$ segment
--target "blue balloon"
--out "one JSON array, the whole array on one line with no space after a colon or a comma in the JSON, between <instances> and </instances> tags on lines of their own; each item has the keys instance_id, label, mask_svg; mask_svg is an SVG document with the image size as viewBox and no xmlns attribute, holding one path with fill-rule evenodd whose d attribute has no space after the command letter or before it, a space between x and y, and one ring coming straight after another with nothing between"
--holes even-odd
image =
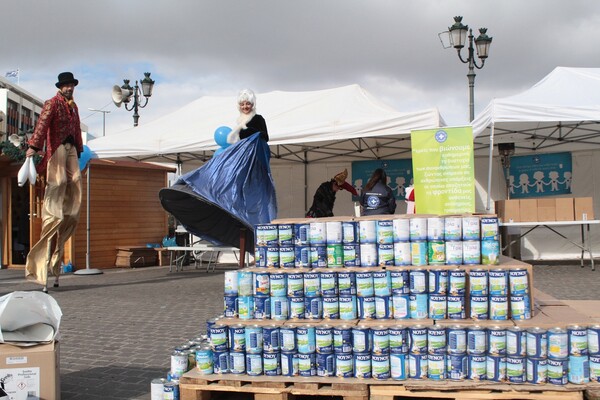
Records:
<instances>
[{"instance_id":1,"label":"blue balloon","mask_svg":"<svg viewBox=\"0 0 600 400\"><path fill-rule=\"evenodd\" d=\"M83 145L83 150L80 155L79 162L79 164L80 170L86 169L85 168L92 157L92 153L88 146L87 145Z\"/></svg>"},{"instance_id":2,"label":"blue balloon","mask_svg":"<svg viewBox=\"0 0 600 400\"><path fill-rule=\"evenodd\" d=\"M219 126L215 131L214 135L214 139L217 144L223 148L225 148L229 146L230 145L227 141L228 134L233 130L229 127L225 126Z\"/></svg>"},{"instance_id":3,"label":"blue balloon","mask_svg":"<svg viewBox=\"0 0 600 400\"><path fill-rule=\"evenodd\" d=\"M220 147L222 148L219 148L214 152L213 157L215 157L221 154L222 152L226 150L226 148L224 147Z\"/></svg>"}]
</instances>

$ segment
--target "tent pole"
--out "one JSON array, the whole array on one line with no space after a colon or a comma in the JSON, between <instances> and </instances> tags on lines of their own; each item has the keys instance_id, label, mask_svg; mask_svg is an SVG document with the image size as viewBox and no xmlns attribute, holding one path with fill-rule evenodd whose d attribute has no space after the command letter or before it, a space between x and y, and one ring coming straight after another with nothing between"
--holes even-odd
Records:
<instances>
[{"instance_id":1,"label":"tent pole","mask_svg":"<svg viewBox=\"0 0 600 400\"><path fill-rule=\"evenodd\" d=\"M490 137L489 154L488 176L487 197L487 202L486 211L489 213L491 209L491 191L492 171L493 157L494 135L494 124L492 121Z\"/></svg>"},{"instance_id":2,"label":"tent pole","mask_svg":"<svg viewBox=\"0 0 600 400\"><path fill-rule=\"evenodd\" d=\"M308 183L307 179L308 167L307 155L307 151L304 151L304 200L305 204L304 209L305 214L308 209Z\"/></svg>"}]
</instances>

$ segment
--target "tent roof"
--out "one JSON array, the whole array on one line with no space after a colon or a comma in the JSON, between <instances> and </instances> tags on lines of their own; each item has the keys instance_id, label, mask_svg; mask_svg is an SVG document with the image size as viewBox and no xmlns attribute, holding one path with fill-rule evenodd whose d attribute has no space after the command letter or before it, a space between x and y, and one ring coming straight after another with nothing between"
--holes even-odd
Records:
<instances>
[{"instance_id":1,"label":"tent roof","mask_svg":"<svg viewBox=\"0 0 600 400\"><path fill-rule=\"evenodd\" d=\"M490 127L494 125L494 143L514 143L517 148L534 151L548 149L561 146L559 150L570 150L587 149L591 147L600 148L600 68L576 68L558 67L532 87L516 95L494 99L472 122L476 148L478 144L489 144Z\"/></svg>"},{"instance_id":2,"label":"tent roof","mask_svg":"<svg viewBox=\"0 0 600 400\"><path fill-rule=\"evenodd\" d=\"M321 160L342 155L368 159L393 156L410 152L409 136L410 130L434 128L444 124L437 109L401 113L384 104L358 85L351 85L342 87L317 91L295 92L274 91L257 95L257 112L265 117L269 131L269 144L274 158L303 162ZM194 101L174 112L142 126L126 130L118 134L119 141L115 141L114 135L91 140L88 145L98 158L132 158L143 161L185 161L197 159L206 161L218 147L214 140L214 132L217 127L225 125L233 127L238 114L236 107L236 96L221 97L205 96Z\"/></svg>"}]
</instances>

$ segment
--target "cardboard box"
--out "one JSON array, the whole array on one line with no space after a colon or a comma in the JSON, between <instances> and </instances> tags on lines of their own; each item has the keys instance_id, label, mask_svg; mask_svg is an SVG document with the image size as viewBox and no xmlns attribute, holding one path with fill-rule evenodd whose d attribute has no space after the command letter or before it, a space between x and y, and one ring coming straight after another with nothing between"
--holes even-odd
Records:
<instances>
[{"instance_id":1,"label":"cardboard box","mask_svg":"<svg viewBox=\"0 0 600 400\"><path fill-rule=\"evenodd\" d=\"M543 198L537 199L537 205L538 221L556 221L556 203L554 198Z\"/></svg>"},{"instance_id":2,"label":"cardboard box","mask_svg":"<svg viewBox=\"0 0 600 400\"><path fill-rule=\"evenodd\" d=\"M7 344L0 344L0 377L7 377L4 382L6 392L12 398L60 399L59 346L59 342L54 342L49 344L45 344L28 347L20 347Z\"/></svg>"},{"instance_id":3,"label":"cardboard box","mask_svg":"<svg viewBox=\"0 0 600 400\"><path fill-rule=\"evenodd\" d=\"M555 198L556 208L556 221L574 221L574 198Z\"/></svg>"},{"instance_id":4,"label":"cardboard box","mask_svg":"<svg viewBox=\"0 0 600 400\"><path fill-rule=\"evenodd\" d=\"M575 220L594 220L593 197L582 197L580 198L575 198L574 202L575 212Z\"/></svg>"},{"instance_id":5,"label":"cardboard box","mask_svg":"<svg viewBox=\"0 0 600 400\"><path fill-rule=\"evenodd\" d=\"M539 221L537 211L537 199L520 199L519 202L520 222L534 222Z\"/></svg>"},{"instance_id":6,"label":"cardboard box","mask_svg":"<svg viewBox=\"0 0 600 400\"><path fill-rule=\"evenodd\" d=\"M519 200L498 200L495 206L498 217L502 222L520 222L520 209Z\"/></svg>"}]
</instances>

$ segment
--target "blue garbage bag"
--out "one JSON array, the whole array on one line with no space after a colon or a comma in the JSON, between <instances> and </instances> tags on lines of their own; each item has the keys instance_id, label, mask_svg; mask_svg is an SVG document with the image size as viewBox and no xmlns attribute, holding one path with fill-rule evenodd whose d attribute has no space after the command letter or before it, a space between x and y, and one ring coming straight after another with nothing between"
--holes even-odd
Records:
<instances>
[{"instance_id":1,"label":"blue garbage bag","mask_svg":"<svg viewBox=\"0 0 600 400\"><path fill-rule=\"evenodd\" d=\"M260 138L260 133L257 133L228 147L224 151L201 167L184 175L171 187L162 189L159 193L160 200L164 209L170 213L191 233L217 245L227 245L240 248L240 229L245 228L246 249L251 252L254 244L254 228L257 224L268 223L275 219L277 214L277 206L275 189L269 163L270 157L269 147L265 141Z\"/></svg>"}]
</instances>

